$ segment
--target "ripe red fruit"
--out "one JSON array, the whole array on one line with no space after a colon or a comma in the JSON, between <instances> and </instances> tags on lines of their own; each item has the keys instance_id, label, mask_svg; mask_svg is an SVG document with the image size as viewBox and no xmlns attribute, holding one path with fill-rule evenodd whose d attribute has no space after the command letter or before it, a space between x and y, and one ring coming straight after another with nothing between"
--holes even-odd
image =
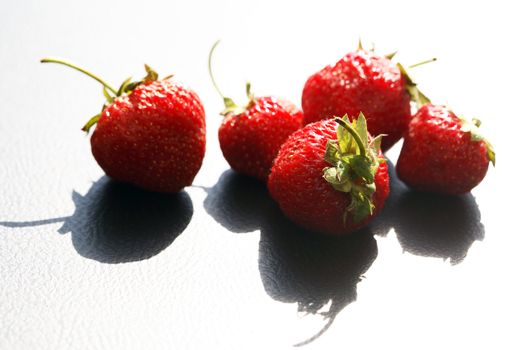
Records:
<instances>
[{"instance_id":1,"label":"ripe red fruit","mask_svg":"<svg viewBox=\"0 0 525 350\"><path fill-rule=\"evenodd\" d=\"M96 76L74 65L60 60L46 59L41 61L64 64L87 74L104 85L104 94L107 100L101 112L91 119L82 129L87 132L96 123L96 128L91 137L91 146L93 155L98 163L108 176L118 181L129 183L148 190L160 192L177 192L191 184L201 166L205 151L205 114L203 106L196 93L172 81L169 77L159 80L156 72L146 65L147 76L142 81L132 82L128 78L117 90Z\"/></svg>"},{"instance_id":2,"label":"ripe red fruit","mask_svg":"<svg viewBox=\"0 0 525 350\"><path fill-rule=\"evenodd\" d=\"M425 103L425 96L418 90L401 65L394 64L390 59L394 55L381 56L371 51L364 50L360 45L358 50L348 54L334 64L327 66L310 77L305 84L302 95L302 106L306 123L345 114L356 117L360 111L366 115L369 132L373 135L385 134L382 141L382 150L386 151L400 139L405 131L411 118L411 96L415 101L420 100Z\"/></svg>"},{"instance_id":3,"label":"ripe red fruit","mask_svg":"<svg viewBox=\"0 0 525 350\"><path fill-rule=\"evenodd\" d=\"M290 134L303 126L303 115L301 111L289 102L271 97L252 98L243 112L227 112L219 130L219 141L223 155L231 167L236 171L256 178L266 182L273 162L281 146Z\"/></svg>"},{"instance_id":4,"label":"ripe red fruit","mask_svg":"<svg viewBox=\"0 0 525 350\"><path fill-rule=\"evenodd\" d=\"M468 192L482 181L486 174L490 162L495 163L495 154L491 144L479 134L479 120L467 121L458 117L444 106L428 104L420 108L408 126L408 130L404 138L404 143L397 162L396 168L399 178L412 188L423 191L454 195Z\"/></svg>"},{"instance_id":5,"label":"ripe red fruit","mask_svg":"<svg viewBox=\"0 0 525 350\"><path fill-rule=\"evenodd\" d=\"M213 77L211 70L211 58L214 50L218 43L216 42L210 52L209 63L210 76L215 87L224 100L225 108L221 113L224 117L218 133L220 146L224 157L232 169L238 172L266 182L273 162L281 146L288 136L305 124L302 111L289 101L273 97L254 97L250 90L250 84L247 82L246 91L249 102L244 106L237 106L231 98L225 97L220 91Z\"/></svg>"},{"instance_id":6,"label":"ripe red fruit","mask_svg":"<svg viewBox=\"0 0 525 350\"><path fill-rule=\"evenodd\" d=\"M373 139L368 135L365 117L361 115L350 124L347 117L320 121L312 123L291 135L281 148L272 168L267 185L272 197L277 201L282 210L291 220L304 227L311 230L334 235L346 234L366 225L382 208L389 192L389 179L387 166L380 149L381 135Z\"/></svg>"}]
</instances>

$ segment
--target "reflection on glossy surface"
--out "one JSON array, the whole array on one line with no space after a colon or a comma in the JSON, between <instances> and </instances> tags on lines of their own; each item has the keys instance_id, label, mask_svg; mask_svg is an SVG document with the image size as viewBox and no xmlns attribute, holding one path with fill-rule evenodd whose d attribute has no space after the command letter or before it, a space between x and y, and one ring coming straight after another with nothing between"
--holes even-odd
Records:
<instances>
[{"instance_id":1,"label":"reflection on glossy surface","mask_svg":"<svg viewBox=\"0 0 525 350\"><path fill-rule=\"evenodd\" d=\"M174 194L165 194L148 192L128 185L115 182L104 176L92 185L88 193L84 197L74 191L72 196L75 206L75 211L72 216L42 220L22 222L4 222L0 223L5 226L16 227L29 227L59 222L63 222L62 227L57 231L62 234L71 233L73 245L79 254L87 258L106 263L122 263L147 259L157 254L170 245L179 234L183 232L190 221L193 211L191 200L185 192Z\"/></svg>"}]
</instances>

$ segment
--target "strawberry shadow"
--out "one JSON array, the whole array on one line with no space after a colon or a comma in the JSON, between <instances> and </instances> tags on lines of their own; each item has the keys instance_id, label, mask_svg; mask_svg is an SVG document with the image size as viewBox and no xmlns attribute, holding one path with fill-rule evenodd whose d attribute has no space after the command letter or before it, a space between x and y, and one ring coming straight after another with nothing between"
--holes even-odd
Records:
<instances>
[{"instance_id":1,"label":"strawberry shadow","mask_svg":"<svg viewBox=\"0 0 525 350\"><path fill-rule=\"evenodd\" d=\"M483 241L485 233L484 226L480 221L481 215L474 196L471 193L457 196L448 196L415 191L410 189L400 181L396 174L393 164L389 160L389 171L391 182L391 193L382 212L369 226L370 230L375 234L386 235L392 227L395 231L399 242L403 250L415 255L441 258L449 261L453 265L461 263L466 257L470 248L475 241Z\"/></svg>"},{"instance_id":2,"label":"strawberry shadow","mask_svg":"<svg viewBox=\"0 0 525 350\"><path fill-rule=\"evenodd\" d=\"M258 261L260 276L266 293L274 300L286 303L296 303L300 313L322 316L325 321L324 326L314 335L296 345L306 345L321 336L331 325L340 311L357 299L357 284L377 257L377 244L372 234L366 229L354 233L345 237L332 237L308 231L294 224L283 215L278 206L272 199L263 183L228 170L222 174L217 184L207 191L209 196L205 199L204 205L209 214L224 227L234 233L249 232L260 229L259 256Z\"/></svg>"},{"instance_id":3,"label":"strawberry shadow","mask_svg":"<svg viewBox=\"0 0 525 350\"><path fill-rule=\"evenodd\" d=\"M223 172L218 181L212 188L204 188L208 195L204 201L204 207L208 214L212 216L219 224L231 232L238 233L245 233L260 229L263 223L266 219L269 208L273 206L273 202L269 195L266 187L264 183L260 181L238 173L230 169Z\"/></svg>"},{"instance_id":4,"label":"strawberry shadow","mask_svg":"<svg viewBox=\"0 0 525 350\"><path fill-rule=\"evenodd\" d=\"M42 220L21 222L0 222L0 225L12 227L29 227L59 222L64 224L57 230L61 234L70 233L74 248L83 257L105 263L123 263L144 260L156 255L169 246L178 235L182 233L190 221L193 213L193 208L190 197L184 192L173 194L165 194L148 192L125 184L115 182L105 176L93 184L85 197L74 191L71 196L75 205L75 210L72 216Z\"/></svg>"},{"instance_id":5,"label":"strawberry shadow","mask_svg":"<svg viewBox=\"0 0 525 350\"><path fill-rule=\"evenodd\" d=\"M357 285L361 280L363 275L370 267L376 259L378 252L377 244L372 234L366 229L355 232L348 236L340 237L331 237L308 231L297 226L284 217L276 206L276 212L262 228L259 246L259 269L264 288L267 294L275 300L287 303L297 303L298 311L305 314L322 316L324 320L324 325L317 333L294 346L300 346L308 344L321 336L331 325L340 311L357 299Z\"/></svg>"}]
</instances>

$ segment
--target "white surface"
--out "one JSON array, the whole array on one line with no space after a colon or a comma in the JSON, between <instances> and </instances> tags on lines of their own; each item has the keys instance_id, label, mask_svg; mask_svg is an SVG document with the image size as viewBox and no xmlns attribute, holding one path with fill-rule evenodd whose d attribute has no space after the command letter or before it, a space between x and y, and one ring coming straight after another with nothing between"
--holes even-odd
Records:
<instances>
[{"instance_id":1,"label":"white surface","mask_svg":"<svg viewBox=\"0 0 525 350\"><path fill-rule=\"evenodd\" d=\"M474 192L485 228L485 240L475 242L463 262L453 266L446 260L404 253L393 230L385 236L377 236L378 257L357 287L357 300L341 311L328 331L305 347L310 349L377 348L432 349L492 348L516 349L525 347L522 331L525 312L523 277L523 225L521 221L520 154L522 145L515 142L523 125L521 104L525 76L521 62L525 52L520 34L525 31L518 2L334 2L235 1L109 2L26 1L2 3L0 14L0 177L0 221L31 221L71 215L75 209L71 197L72 189L84 195L103 174L91 157L88 140L78 129L99 108L103 98L99 86L75 72L60 67L39 65L38 60L47 55L66 57L85 66L116 83L130 75L141 76L144 61L163 74L171 73L201 95L208 115L208 152L195 185L213 187L227 166L220 153L216 136L222 100L214 92L206 71L207 50L218 37L223 40L214 57L217 80L227 94L242 99L244 81L250 78L255 93L285 96L300 105L301 88L309 75L356 47L359 35L368 44L375 42L378 52L399 51L399 59L409 63L436 56L440 61L413 71L422 89L437 102L446 102L462 115L479 117L497 152L497 169L490 169L486 179ZM265 292L258 267L259 231L235 235L214 221L202 207L207 193L196 187L187 189L195 210L187 229L164 250L150 259L124 264L106 264L83 257L74 249L70 234L57 234L60 223L22 228L0 227L0 349L161 349L170 348L207 349L288 348L316 333L325 322L317 315L299 316L296 304L276 301ZM389 153L395 162L395 150Z\"/></svg>"}]
</instances>

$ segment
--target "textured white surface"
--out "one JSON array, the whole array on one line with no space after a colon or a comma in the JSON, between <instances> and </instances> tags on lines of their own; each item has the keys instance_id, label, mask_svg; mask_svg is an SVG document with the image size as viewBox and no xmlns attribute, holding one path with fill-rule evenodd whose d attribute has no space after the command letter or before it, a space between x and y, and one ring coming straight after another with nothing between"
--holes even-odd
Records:
<instances>
[{"instance_id":1,"label":"textured white surface","mask_svg":"<svg viewBox=\"0 0 525 350\"><path fill-rule=\"evenodd\" d=\"M236 1L109 2L25 1L2 3L0 23L0 349L206 349L289 348L312 337L328 322L319 315L298 313L298 306L308 301L312 292L316 301L344 300L329 329L304 347L313 349L374 348L430 349L493 348L516 349L524 347L523 230L519 208L524 190L514 187L521 149L515 140L523 124L521 103L525 76L520 64L525 52L520 35L525 29L515 2L322 2ZM466 218L443 223L448 238L439 238L439 224L425 227L424 220L411 230L410 215L394 205L370 228L376 239L362 243L372 250L356 261L372 263L361 283L353 280L359 276L344 274L360 266L339 269L325 262L352 263L355 259L325 241L323 255L315 251L307 237L280 240L279 231L245 199L252 197L257 205L268 200L260 186L232 175L222 157L216 138L221 100L214 92L206 71L207 52L216 38L224 39L215 56L216 78L226 92L242 99L244 79L251 79L255 93L284 96L299 104L303 83L309 75L355 48L359 36L385 54L399 48L399 58L410 63L437 55L439 62L414 71L422 89L439 102L446 102L462 115L479 117L497 152L498 165L465 202ZM142 76L142 63L147 62L163 74L172 73L199 93L207 110L208 144L204 167L180 201L193 208L184 212L188 220L159 237L158 245L136 233L122 248L112 229L121 225L103 210L109 221L96 222L99 205L115 203L105 186L106 180L91 155L88 140L78 129L99 108L103 97L97 84L66 68L39 65L38 60L47 55L68 57L116 83L131 75ZM341 285L323 285L323 274L341 273ZM451 265L450 259L468 251L466 258ZM399 146L388 153L394 164ZM61 227L70 215L70 231ZM156 223L152 222L147 234L155 234ZM144 208L131 207L132 214Z\"/></svg>"}]
</instances>

